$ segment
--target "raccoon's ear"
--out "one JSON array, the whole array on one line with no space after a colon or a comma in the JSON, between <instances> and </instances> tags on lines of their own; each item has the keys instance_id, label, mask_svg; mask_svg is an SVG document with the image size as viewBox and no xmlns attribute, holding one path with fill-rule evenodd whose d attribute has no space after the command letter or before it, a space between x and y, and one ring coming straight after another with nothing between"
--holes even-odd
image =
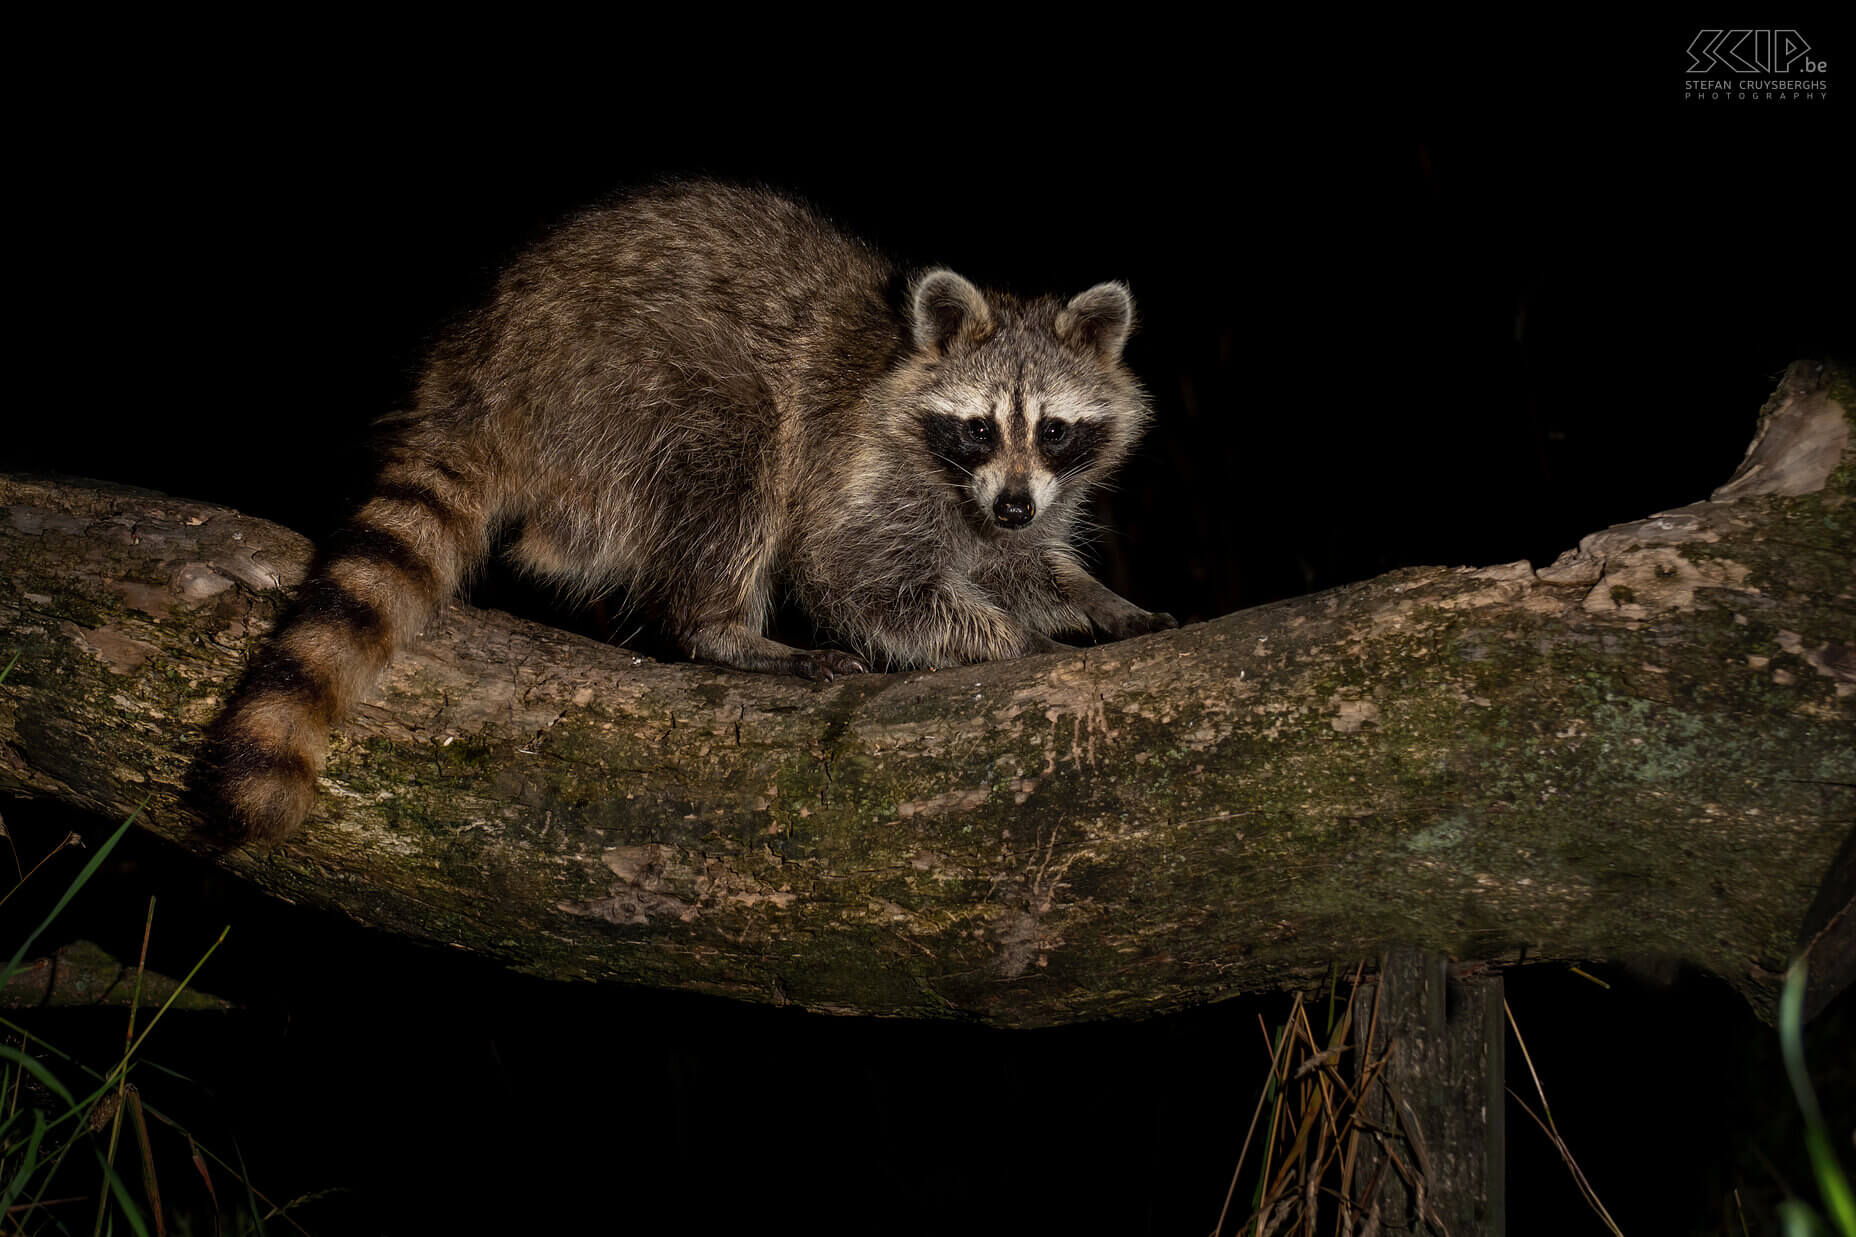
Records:
<instances>
[{"instance_id":1,"label":"raccoon's ear","mask_svg":"<svg viewBox=\"0 0 1856 1237\"><path fill-rule=\"evenodd\" d=\"M914 341L920 350L944 356L957 345L978 343L991 333L993 326L991 311L980 291L970 282L952 270L935 269L920 277L916 284L912 300L912 324Z\"/></svg>"},{"instance_id":2,"label":"raccoon's ear","mask_svg":"<svg viewBox=\"0 0 1856 1237\"><path fill-rule=\"evenodd\" d=\"M1105 281L1075 296L1057 316L1055 326L1059 338L1067 344L1092 351L1102 359L1111 362L1119 359L1134 322L1134 308L1131 294L1125 283Z\"/></svg>"}]
</instances>

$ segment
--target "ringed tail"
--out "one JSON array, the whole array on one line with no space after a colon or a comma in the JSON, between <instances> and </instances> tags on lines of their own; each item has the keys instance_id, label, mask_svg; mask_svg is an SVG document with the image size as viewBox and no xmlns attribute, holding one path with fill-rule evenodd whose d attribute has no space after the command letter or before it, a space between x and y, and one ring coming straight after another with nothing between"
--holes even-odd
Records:
<instances>
[{"instance_id":1,"label":"ringed tail","mask_svg":"<svg viewBox=\"0 0 1856 1237\"><path fill-rule=\"evenodd\" d=\"M274 842L297 832L309 812L333 725L342 719L394 652L416 634L486 553L496 505L487 479L497 474L480 452L447 443L442 451L403 439L388 448L369 500L319 555L297 597L209 732L202 764L206 805L214 830L230 842Z\"/></svg>"}]
</instances>

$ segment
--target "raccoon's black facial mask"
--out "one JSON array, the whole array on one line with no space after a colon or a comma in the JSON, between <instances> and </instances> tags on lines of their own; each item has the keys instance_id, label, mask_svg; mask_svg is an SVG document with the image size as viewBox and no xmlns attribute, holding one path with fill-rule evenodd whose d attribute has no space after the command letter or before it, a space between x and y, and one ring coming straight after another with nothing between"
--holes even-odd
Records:
<instances>
[{"instance_id":1,"label":"raccoon's black facial mask","mask_svg":"<svg viewBox=\"0 0 1856 1237\"><path fill-rule=\"evenodd\" d=\"M923 418L923 437L928 449L951 479L957 484L966 485L971 479L972 473L995 454L999 447L997 427L990 417L960 417L949 414L932 414Z\"/></svg>"},{"instance_id":2,"label":"raccoon's black facial mask","mask_svg":"<svg viewBox=\"0 0 1856 1237\"><path fill-rule=\"evenodd\" d=\"M1039 452L1048 463L1052 471L1061 474L1072 473L1088 467L1098 456L1106 438L1106 428L1093 418L1068 421L1047 417L1040 421L1036 437Z\"/></svg>"}]
</instances>

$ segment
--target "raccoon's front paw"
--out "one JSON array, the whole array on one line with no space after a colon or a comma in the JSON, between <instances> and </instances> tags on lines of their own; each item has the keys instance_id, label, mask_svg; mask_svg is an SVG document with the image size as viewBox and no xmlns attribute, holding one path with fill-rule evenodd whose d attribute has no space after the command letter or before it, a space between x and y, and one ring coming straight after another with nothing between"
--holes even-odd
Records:
<instances>
[{"instance_id":1,"label":"raccoon's front paw","mask_svg":"<svg viewBox=\"0 0 1856 1237\"><path fill-rule=\"evenodd\" d=\"M1137 611L1128 616L1118 619L1108 631L1115 640L1122 640L1159 631L1179 628L1178 620L1168 613Z\"/></svg>"},{"instance_id":2,"label":"raccoon's front paw","mask_svg":"<svg viewBox=\"0 0 1856 1237\"><path fill-rule=\"evenodd\" d=\"M868 673L868 668L862 660L854 655L836 650L813 650L794 654L792 661L792 671L804 678L815 680L832 681L839 675Z\"/></svg>"}]
</instances>

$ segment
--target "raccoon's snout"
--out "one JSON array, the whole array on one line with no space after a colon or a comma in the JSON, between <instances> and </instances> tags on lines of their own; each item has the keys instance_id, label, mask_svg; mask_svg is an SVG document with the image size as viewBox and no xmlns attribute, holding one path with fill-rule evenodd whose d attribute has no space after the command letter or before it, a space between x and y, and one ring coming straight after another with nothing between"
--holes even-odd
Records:
<instances>
[{"instance_id":1,"label":"raccoon's snout","mask_svg":"<svg viewBox=\"0 0 1856 1237\"><path fill-rule=\"evenodd\" d=\"M993 504L993 516L996 523L1005 528L1012 529L1022 528L1031 522L1036 513L1036 507L1028 491L1007 491L1001 493Z\"/></svg>"}]
</instances>

